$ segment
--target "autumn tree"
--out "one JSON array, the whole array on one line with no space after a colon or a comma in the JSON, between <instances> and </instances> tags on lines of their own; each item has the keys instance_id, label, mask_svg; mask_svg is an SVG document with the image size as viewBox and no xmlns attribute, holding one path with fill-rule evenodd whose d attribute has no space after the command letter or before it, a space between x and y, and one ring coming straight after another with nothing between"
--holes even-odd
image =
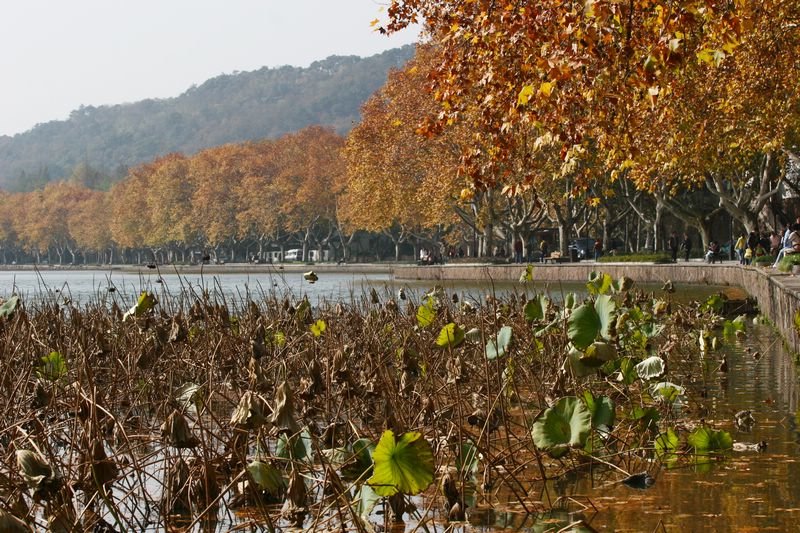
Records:
<instances>
[{"instance_id":1,"label":"autumn tree","mask_svg":"<svg viewBox=\"0 0 800 533\"><path fill-rule=\"evenodd\" d=\"M295 234L302 247L304 261L309 259L309 246L316 245L320 248L331 239L335 225L332 221L336 215L336 194L345 173L341 155L344 139L329 128L310 127L293 134L287 135L275 141L275 162L277 169L275 184L279 202L275 207L282 215L287 230Z\"/></svg>"},{"instance_id":2,"label":"autumn tree","mask_svg":"<svg viewBox=\"0 0 800 533\"><path fill-rule=\"evenodd\" d=\"M457 176L460 131L455 129L435 138L427 138L419 134L418 125L424 117L435 109L435 103L425 87L425 70L436 52L429 47L420 47L415 58L401 70L391 72L385 85L362 106L362 122L350 132L344 153L347 164L347 182L344 194L341 215L348 228L382 232L391 238L395 246L395 259L399 260L400 244L438 226L451 224L455 221L453 207L463 183Z\"/></svg>"},{"instance_id":3,"label":"autumn tree","mask_svg":"<svg viewBox=\"0 0 800 533\"><path fill-rule=\"evenodd\" d=\"M497 168L513 155L519 132L534 124L557 135L565 149L592 139L610 163L628 158L616 149L620 137L629 134L626 122L627 106L655 87L669 87L676 75L676 67L692 59L698 51L735 48L747 22L739 17L744 1L714 0L633 0L626 2L603 0L551 2L499 0L392 0L383 31L398 31L413 22L423 22L432 40L442 46L441 60L430 72L434 94L440 105L439 114L428 121L427 131L438 132L449 122L461 120L465 111L494 149L489 152L477 149L486 139L477 139L462 152L465 168L478 183L525 182L526 175L497 173Z\"/></svg>"}]
</instances>

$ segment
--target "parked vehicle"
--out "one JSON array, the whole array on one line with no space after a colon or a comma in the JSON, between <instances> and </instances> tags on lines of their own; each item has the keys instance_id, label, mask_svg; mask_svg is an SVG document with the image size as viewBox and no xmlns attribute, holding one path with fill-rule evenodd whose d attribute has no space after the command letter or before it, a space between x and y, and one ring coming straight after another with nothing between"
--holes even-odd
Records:
<instances>
[{"instance_id":1,"label":"parked vehicle","mask_svg":"<svg viewBox=\"0 0 800 533\"><path fill-rule=\"evenodd\" d=\"M302 249L291 249L286 251L284 258L285 261L297 261L302 260Z\"/></svg>"}]
</instances>

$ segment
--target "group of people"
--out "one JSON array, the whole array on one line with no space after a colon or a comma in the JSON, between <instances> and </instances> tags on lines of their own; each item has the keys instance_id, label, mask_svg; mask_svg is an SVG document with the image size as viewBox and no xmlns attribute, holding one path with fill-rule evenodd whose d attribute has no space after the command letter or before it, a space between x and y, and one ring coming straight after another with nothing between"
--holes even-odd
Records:
<instances>
[{"instance_id":1,"label":"group of people","mask_svg":"<svg viewBox=\"0 0 800 533\"><path fill-rule=\"evenodd\" d=\"M758 257L768 256L776 258L773 266L777 267L781 259L786 255L800 252L800 217L798 217L797 223L785 226L781 234L775 231L761 234L756 231L752 231L748 234L742 234L737 240L734 247L739 263L743 265L749 265L754 263ZM691 255L692 243L688 233L684 233L682 240L674 230L669 237L668 245L673 262L677 262L678 253L682 251L684 259L688 261ZM721 250L718 241L711 240L705 253L704 257L707 262L713 263L721 259L720 254Z\"/></svg>"},{"instance_id":2,"label":"group of people","mask_svg":"<svg viewBox=\"0 0 800 533\"><path fill-rule=\"evenodd\" d=\"M678 253L681 249L684 255L685 261L689 261L692 248L692 242L688 232L684 233L682 240L678 237L677 232L673 231L669 237L668 244L671 254L672 261L677 263Z\"/></svg>"},{"instance_id":3,"label":"group of people","mask_svg":"<svg viewBox=\"0 0 800 533\"><path fill-rule=\"evenodd\" d=\"M734 247L740 264L745 265L753 264L758 257L767 256L776 257L772 267L776 267L781 259L786 255L800 252L800 221L785 226L781 234L775 231L765 234L760 234L755 230L746 235L742 235L738 238Z\"/></svg>"}]
</instances>

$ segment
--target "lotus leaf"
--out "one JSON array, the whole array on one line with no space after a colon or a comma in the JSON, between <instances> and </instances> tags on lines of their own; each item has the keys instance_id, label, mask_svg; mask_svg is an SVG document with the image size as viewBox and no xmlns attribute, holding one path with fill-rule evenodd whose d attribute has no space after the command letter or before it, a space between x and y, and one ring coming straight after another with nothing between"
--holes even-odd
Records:
<instances>
[{"instance_id":1,"label":"lotus leaf","mask_svg":"<svg viewBox=\"0 0 800 533\"><path fill-rule=\"evenodd\" d=\"M667 382L659 382L652 386L651 392L655 396L659 396L668 402L672 402L685 393L685 389L682 387L673 383Z\"/></svg>"},{"instance_id":2,"label":"lotus leaf","mask_svg":"<svg viewBox=\"0 0 800 533\"><path fill-rule=\"evenodd\" d=\"M605 342L596 341L587 347L580 359L582 364L594 368L601 366L606 362L614 360L617 355L617 351L614 346Z\"/></svg>"},{"instance_id":3,"label":"lotus leaf","mask_svg":"<svg viewBox=\"0 0 800 533\"><path fill-rule=\"evenodd\" d=\"M636 373L643 380L647 380L659 377L665 372L665 362L660 356L651 356L646 359L635 366Z\"/></svg>"},{"instance_id":4,"label":"lotus leaf","mask_svg":"<svg viewBox=\"0 0 800 533\"><path fill-rule=\"evenodd\" d=\"M658 435L655 440L655 448L657 455L662 456L675 451L679 444L679 438L672 428L668 428L667 431Z\"/></svg>"},{"instance_id":5,"label":"lotus leaf","mask_svg":"<svg viewBox=\"0 0 800 533\"><path fill-rule=\"evenodd\" d=\"M157 304L157 300L153 294L146 291L142 291L136 304L124 314L123 321L124 321L131 317L138 317L151 310Z\"/></svg>"},{"instance_id":6,"label":"lotus leaf","mask_svg":"<svg viewBox=\"0 0 800 533\"><path fill-rule=\"evenodd\" d=\"M687 441L697 452L709 452L724 451L732 449L733 443L732 437L728 432L721 430L715 430L705 427L699 427L688 436Z\"/></svg>"},{"instance_id":7,"label":"lotus leaf","mask_svg":"<svg viewBox=\"0 0 800 533\"><path fill-rule=\"evenodd\" d=\"M363 479L370 474L373 466L372 455L375 449L375 444L367 438L362 438L355 441L350 448L350 455L346 463L342 469L342 477L347 480L352 481Z\"/></svg>"},{"instance_id":8,"label":"lotus leaf","mask_svg":"<svg viewBox=\"0 0 800 533\"><path fill-rule=\"evenodd\" d=\"M540 295L526 302L523 310L526 320L530 322L544 320L549 304L549 299L544 295Z\"/></svg>"},{"instance_id":9,"label":"lotus leaf","mask_svg":"<svg viewBox=\"0 0 800 533\"><path fill-rule=\"evenodd\" d=\"M600 333L604 339L610 339L611 328L612 324L615 325L616 317L615 312L616 308L616 304L610 295L601 295L596 300L594 306L600 321Z\"/></svg>"},{"instance_id":10,"label":"lotus leaf","mask_svg":"<svg viewBox=\"0 0 800 533\"><path fill-rule=\"evenodd\" d=\"M285 489L286 483L278 469L271 465L262 461L256 460L247 465L247 471L260 490L265 491L276 497Z\"/></svg>"},{"instance_id":11,"label":"lotus leaf","mask_svg":"<svg viewBox=\"0 0 800 533\"><path fill-rule=\"evenodd\" d=\"M42 363L37 372L40 378L52 381L56 381L67 374L67 366L64 358L58 351L53 351L41 358Z\"/></svg>"},{"instance_id":12,"label":"lotus leaf","mask_svg":"<svg viewBox=\"0 0 800 533\"><path fill-rule=\"evenodd\" d=\"M528 264L521 274L519 280L520 283L533 282L533 275L534 265Z\"/></svg>"},{"instance_id":13,"label":"lotus leaf","mask_svg":"<svg viewBox=\"0 0 800 533\"><path fill-rule=\"evenodd\" d=\"M585 404L578 397L568 396L558 400L555 405L547 409L535 422L532 429L532 434L535 445L540 448L550 451L555 457L563 456L570 447L582 448L585 444L591 430L592 416Z\"/></svg>"},{"instance_id":14,"label":"lotus leaf","mask_svg":"<svg viewBox=\"0 0 800 533\"><path fill-rule=\"evenodd\" d=\"M430 445L419 432L405 432L398 441L391 430L386 430L382 435L373 453L373 474L367 482L377 494L386 497L399 493L407 495L416 495L423 491L433 482L434 466L434 460L432 450Z\"/></svg>"},{"instance_id":15,"label":"lotus leaf","mask_svg":"<svg viewBox=\"0 0 800 533\"><path fill-rule=\"evenodd\" d=\"M10 298L1 305L0 306L0 318L10 318L14 313L19 302L19 297L15 295Z\"/></svg>"},{"instance_id":16,"label":"lotus leaf","mask_svg":"<svg viewBox=\"0 0 800 533\"><path fill-rule=\"evenodd\" d=\"M327 327L326 322L320 319L310 326L310 330L314 337L319 337L326 331Z\"/></svg>"},{"instance_id":17,"label":"lotus leaf","mask_svg":"<svg viewBox=\"0 0 800 533\"><path fill-rule=\"evenodd\" d=\"M595 339L602 328L602 324L599 315L593 306L587 304L583 304L573 310L568 319L568 337L575 347L581 350L586 349Z\"/></svg>"},{"instance_id":18,"label":"lotus leaf","mask_svg":"<svg viewBox=\"0 0 800 533\"><path fill-rule=\"evenodd\" d=\"M509 326L503 326L495 336L488 340L485 351L487 359L491 360L505 356L512 340L512 328Z\"/></svg>"},{"instance_id":19,"label":"lotus leaf","mask_svg":"<svg viewBox=\"0 0 800 533\"><path fill-rule=\"evenodd\" d=\"M440 347L448 347L453 348L461 344L465 338L464 330L456 324L451 322L444 326L441 330L436 341L436 345Z\"/></svg>"},{"instance_id":20,"label":"lotus leaf","mask_svg":"<svg viewBox=\"0 0 800 533\"><path fill-rule=\"evenodd\" d=\"M592 427L597 428L604 427L609 430L615 424L615 405L613 400L606 396L595 397L589 390L584 392L584 401L591 414L591 419Z\"/></svg>"},{"instance_id":21,"label":"lotus leaf","mask_svg":"<svg viewBox=\"0 0 800 533\"><path fill-rule=\"evenodd\" d=\"M425 328L431 325L434 321L436 317L436 310L433 297L427 297L419 307L416 314L417 322L420 328Z\"/></svg>"}]
</instances>

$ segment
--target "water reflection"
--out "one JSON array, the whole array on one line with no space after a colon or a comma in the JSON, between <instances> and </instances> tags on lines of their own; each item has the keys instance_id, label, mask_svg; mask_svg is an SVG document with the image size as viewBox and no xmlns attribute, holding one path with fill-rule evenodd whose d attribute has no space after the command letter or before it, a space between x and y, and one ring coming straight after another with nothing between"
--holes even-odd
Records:
<instances>
[{"instance_id":1,"label":"water reflection","mask_svg":"<svg viewBox=\"0 0 800 533\"><path fill-rule=\"evenodd\" d=\"M708 421L715 427L729 431L735 441L757 442L764 440L769 444L765 452L732 452L722 459L713 458L688 464L681 462L680 467L650 468L656 482L644 491L618 482L623 476L613 472L562 479L549 486L559 495L590 501L597 512L569 509L580 515L526 516L492 509L476 512L470 522L484 531L509 528L526 531L556 531L581 519L598 531L650 532L655 531L685 532L696 531L796 531L800 513L800 460L798 456L798 381L793 360L772 328L759 325L750 328L746 339L730 340L724 351L729 360L729 370L725 373L716 371L717 365L706 365L711 369L705 377L709 396L702 400ZM734 425L734 414L743 409L751 410L756 422L751 431L741 431Z\"/></svg>"}]
</instances>

